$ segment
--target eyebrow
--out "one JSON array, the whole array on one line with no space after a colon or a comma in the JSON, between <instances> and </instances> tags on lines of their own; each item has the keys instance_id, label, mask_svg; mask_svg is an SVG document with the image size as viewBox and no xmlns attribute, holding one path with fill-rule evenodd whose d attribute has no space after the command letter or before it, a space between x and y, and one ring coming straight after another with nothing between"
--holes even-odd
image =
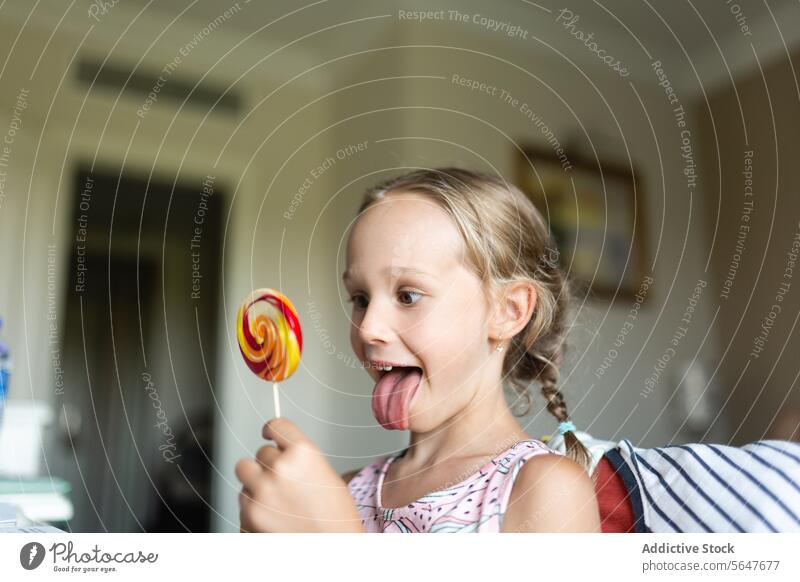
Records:
<instances>
[{"instance_id":1,"label":"eyebrow","mask_svg":"<svg viewBox=\"0 0 800 582\"><path fill-rule=\"evenodd\" d=\"M384 274L390 271L398 271L402 273L412 273L436 279L438 278L434 275L425 271L412 267L388 267L383 270ZM354 277L350 271L345 271L342 276L342 280L346 282L354 278Z\"/></svg>"}]
</instances>

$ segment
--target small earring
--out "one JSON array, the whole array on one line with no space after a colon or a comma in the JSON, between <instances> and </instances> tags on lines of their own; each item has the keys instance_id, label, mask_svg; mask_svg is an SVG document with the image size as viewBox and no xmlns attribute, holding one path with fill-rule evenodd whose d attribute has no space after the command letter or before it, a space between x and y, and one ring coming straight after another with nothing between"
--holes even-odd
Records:
<instances>
[{"instance_id":1,"label":"small earring","mask_svg":"<svg viewBox=\"0 0 800 582\"><path fill-rule=\"evenodd\" d=\"M499 343L496 349L496 351L502 352L504 349L504 347ZM502 335L501 335L498 340L498 342L502 342Z\"/></svg>"}]
</instances>

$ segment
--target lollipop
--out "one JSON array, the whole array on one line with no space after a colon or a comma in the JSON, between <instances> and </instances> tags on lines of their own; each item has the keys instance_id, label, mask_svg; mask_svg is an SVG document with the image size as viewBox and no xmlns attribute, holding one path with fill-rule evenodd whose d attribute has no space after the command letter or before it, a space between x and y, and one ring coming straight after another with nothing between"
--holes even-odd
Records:
<instances>
[{"instance_id":1,"label":"lollipop","mask_svg":"<svg viewBox=\"0 0 800 582\"><path fill-rule=\"evenodd\" d=\"M237 335L241 354L251 371L261 378L273 382L273 389L276 417L280 417L278 382L283 381L294 373L299 363L302 349L302 334L297 312L291 301L278 291L268 288L263 288L255 291L244 301L239 309L237 319Z\"/></svg>"}]
</instances>

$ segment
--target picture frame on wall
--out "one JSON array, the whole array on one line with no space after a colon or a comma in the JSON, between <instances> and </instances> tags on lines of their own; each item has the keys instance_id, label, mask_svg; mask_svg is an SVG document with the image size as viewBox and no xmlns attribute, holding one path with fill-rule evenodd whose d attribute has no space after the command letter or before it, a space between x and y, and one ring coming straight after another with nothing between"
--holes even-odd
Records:
<instances>
[{"instance_id":1,"label":"picture frame on wall","mask_svg":"<svg viewBox=\"0 0 800 582\"><path fill-rule=\"evenodd\" d=\"M550 229L553 240L558 249L559 261L578 292L593 298L633 298L638 292L647 272L647 256L644 232L645 225L641 191L641 179L631 167L607 160L596 161L572 156L565 162L567 158L534 146L528 145L517 151L516 182L541 213Z\"/></svg>"}]
</instances>

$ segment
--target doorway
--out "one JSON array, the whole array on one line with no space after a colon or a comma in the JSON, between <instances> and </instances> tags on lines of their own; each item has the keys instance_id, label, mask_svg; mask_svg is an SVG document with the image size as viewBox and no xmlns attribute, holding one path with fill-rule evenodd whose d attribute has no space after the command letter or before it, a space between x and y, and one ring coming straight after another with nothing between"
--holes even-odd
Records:
<instances>
[{"instance_id":1,"label":"doorway","mask_svg":"<svg viewBox=\"0 0 800 582\"><path fill-rule=\"evenodd\" d=\"M49 472L70 482L74 517L66 526L74 532L209 531L217 341L218 305L222 263L221 244L225 197L212 176L175 181L84 165L75 171L72 202L72 249L68 285L65 291L65 327L62 343L65 387L55 402L58 427L48 448Z\"/></svg>"}]
</instances>

